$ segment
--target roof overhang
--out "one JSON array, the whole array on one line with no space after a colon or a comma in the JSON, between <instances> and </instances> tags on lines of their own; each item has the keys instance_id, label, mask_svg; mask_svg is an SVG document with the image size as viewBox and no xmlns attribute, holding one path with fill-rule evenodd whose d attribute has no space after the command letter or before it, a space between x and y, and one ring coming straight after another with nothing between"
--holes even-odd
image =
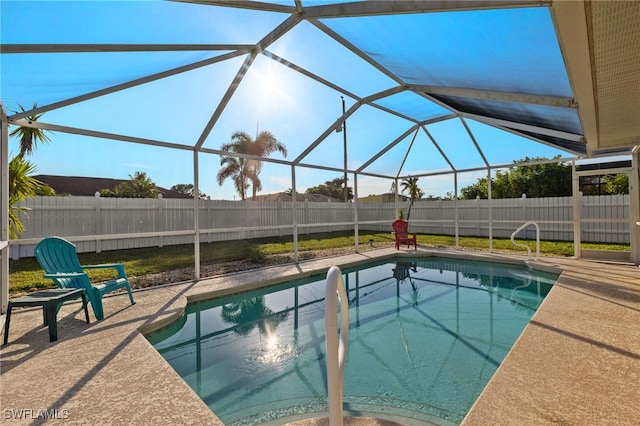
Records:
<instances>
[{"instance_id":1,"label":"roof overhang","mask_svg":"<svg viewBox=\"0 0 640 426\"><path fill-rule=\"evenodd\" d=\"M620 153L628 153L633 146L640 145L640 59L640 3L621 1L553 1L551 11L577 104L589 156Z\"/></svg>"}]
</instances>

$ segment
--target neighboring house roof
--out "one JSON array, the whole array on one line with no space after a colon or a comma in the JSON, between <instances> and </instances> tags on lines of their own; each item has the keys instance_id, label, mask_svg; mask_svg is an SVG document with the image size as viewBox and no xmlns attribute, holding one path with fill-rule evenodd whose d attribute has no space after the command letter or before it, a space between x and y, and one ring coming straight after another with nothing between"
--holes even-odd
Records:
<instances>
[{"instance_id":1,"label":"neighboring house roof","mask_svg":"<svg viewBox=\"0 0 640 426\"><path fill-rule=\"evenodd\" d=\"M114 189L116 185L130 181L123 179L100 178L69 176L41 175L37 175L33 177L53 188L57 194L67 194L73 196L93 196L102 189ZM160 187L157 187L158 191L165 198L192 198L191 196L172 190Z\"/></svg>"},{"instance_id":2,"label":"neighboring house roof","mask_svg":"<svg viewBox=\"0 0 640 426\"><path fill-rule=\"evenodd\" d=\"M359 197L358 200L360 202L395 202L395 194L381 194L379 195L371 195L364 197ZM409 201L409 197L403 195L398 193L398 199L400 202Z\"/></svg>"},{"instance_id":3,"label":"neighboring house roof","mask_svg":"<svg viewBox=\"0 0 640 426\"><path fill-rule=\"evenodd\" d=\"M306 194L296 193L296 201L323 202L339 202L343 200L341 200L321 194ZM289 193L283 192L270 194L260 195L256 195L256 201L292 201L292 197ZM252 201L249 197L247 200Z\"/></svg>"}]
</instances>

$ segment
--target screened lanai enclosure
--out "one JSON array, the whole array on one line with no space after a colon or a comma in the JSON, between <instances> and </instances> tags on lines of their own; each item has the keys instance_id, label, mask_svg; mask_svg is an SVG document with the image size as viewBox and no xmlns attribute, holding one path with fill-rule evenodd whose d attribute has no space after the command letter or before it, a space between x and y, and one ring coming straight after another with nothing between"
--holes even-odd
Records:
<instances>
[{"instance_id":1,"label":"screened lanai enclosure","mask_svg":"<svg viewBox=\"0 0 640 426\"><path fill-rule=\"evenodd\" d=\"M398 180L417 176L426 195L458 195L460 188L527 158L533 165L545 158L575 164L586 157L625 156L631 165L616 172L630 174L629 226L633 260L638 263L638 149L640 142L640 25L640 2L539 1L386 1L352 2L291 0L274 2L193 0L112 2L92 1L13 1L1 2L2 201L2 312L6 308L8 289L8 161L19 152L19 141L8 135L16 127L46 130L51 142L38 144L28 159L44 175L124 178L141 169L163 187L186 183L215 200L233 200L240 195L231 179L216 182L224 156L241 162L256 159L261 165L258 188L262 193L290 191L293 195L290 229L297 243L296 193L341 176L354 189L354 197L398 191ZM253 137L266 130L285 146L287 155L277 151L264 158L221 149L238 130ZM192 234L196 272L199 277L200 209L194 196ZM356 201L350 221L357 236L359 220Z\"/></svg>"}]
</instances>

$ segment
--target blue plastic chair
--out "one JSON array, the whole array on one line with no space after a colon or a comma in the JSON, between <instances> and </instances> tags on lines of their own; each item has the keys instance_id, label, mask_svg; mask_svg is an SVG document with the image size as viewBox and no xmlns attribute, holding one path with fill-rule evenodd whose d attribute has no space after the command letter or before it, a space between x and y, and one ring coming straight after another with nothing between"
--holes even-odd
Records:
<instances>
[{"instance_id":1,"label":"blue plastic chair","mask_svg":"<svg viewBox=\"0 0 640 426\"><path fill-rule=\"evenodd\" d=\"M83 288L92 307L96 319L100 320L104 318L102 298L104 294L121 289L127 290L131 304L135 304L128 278L125 271L124 264L119 263L95 265L80 265L77 254L75 245L60 237L48 237L39 242L35 249L36 258L46 273L43 277L52 279L59 288ZM88 275L84 270L91 269L104 269L107 268L116 269L118 278L95 285L92 285Z\"/></svg>"}]
</instances>

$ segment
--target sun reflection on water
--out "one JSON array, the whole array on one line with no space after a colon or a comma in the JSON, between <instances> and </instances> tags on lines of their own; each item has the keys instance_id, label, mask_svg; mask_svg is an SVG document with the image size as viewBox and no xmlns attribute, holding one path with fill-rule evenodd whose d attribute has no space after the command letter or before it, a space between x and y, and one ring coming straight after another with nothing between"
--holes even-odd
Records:
<instances>
[{"instance_id":1,"label":"sun reflection on water","mask_svg":"<svg viewBox=\"0 0 640 426\"><path fill-rule=\"evenodd\" d=\"M293 344L280 342L280 340L277 335L270 335L262 342L260 346L253 351L249 356L249 361L258 362L262 364L281 364L299 355L299 351Z\"/></svg>"}]
</instances>

